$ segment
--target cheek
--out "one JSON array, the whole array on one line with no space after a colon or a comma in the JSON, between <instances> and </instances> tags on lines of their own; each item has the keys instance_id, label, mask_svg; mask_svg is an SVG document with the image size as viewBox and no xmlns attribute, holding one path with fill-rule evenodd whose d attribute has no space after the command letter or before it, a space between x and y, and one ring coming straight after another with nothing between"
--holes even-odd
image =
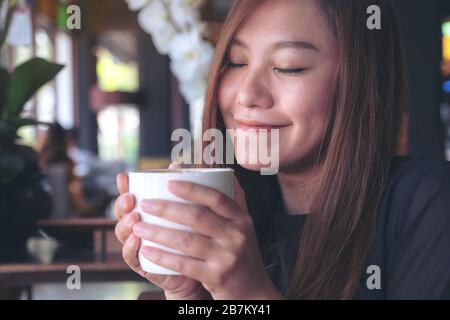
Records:
<instances>
[{"instance_id":1,"label":"cheek","mask_svg":"<svg viewBox=\"0 0 450 320\"><path fill-rule=\"evenodd\" d=\"M304 81L300 81L297 84L287 85L280 89L281 94L280 97L280 105L284 113L289 116L294 126L313 127L325 122L328 114L329 109L330 89L328 85L324 85L321 81L313 81L316 79L305 79Z\"/></svg>"},{"instance_id":2,"label":"cheek","mask_svg":"<svg viewBox=\"0 0 450 320\"><path fill-rule=\"evenodd\" d=\"M301 158L306 157L313 153L317 148L321 142L328 118L330 90L314 82L308 83L307 82L296 86L295 90L291 87L285 87L283 97L284 101L280 104L283 108L283 113L289 116L293 126L280 137L280 161L289 163L301 160Z\"/></svg>"},{"instance_id":3,"label":"cheek","mask_svg":"<svg viewBox=\"0 0 450 320\"><path fill-rule=\"evenodd\" d=\"M231 76L225 72L220 81L218 89L217 97L219 106L226 125L229 120L230 114L234 103L235 97L238 91L238 86L236 85L237 81L233 81Z\"/></svg>"}]
</instances>

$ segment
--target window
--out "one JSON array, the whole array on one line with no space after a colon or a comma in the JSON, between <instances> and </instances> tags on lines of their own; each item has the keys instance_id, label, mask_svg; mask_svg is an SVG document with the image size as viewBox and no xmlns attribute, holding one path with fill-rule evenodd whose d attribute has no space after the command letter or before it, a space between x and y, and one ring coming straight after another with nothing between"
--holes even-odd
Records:
<instances>
[{"instance_id":1,"label":"window","mask_svg":"<svg viewBox=\"0 0 450 320\"><path fill-rule=\"evenodd\" d=\"M50 123L56 121L56 100L55 85L53 81L48 83L39 90L36 96L36 111L38 121L48 122ZM35 44L36 56L45 59L49 61L54 61L54 48L52 39L50 34L43 28L36 30L35 35Z\"/></svg>"},{"instance_id":2,"label":"window","mask_svg":"<svg viewBox=\"0 0 450 320\"><path fill-rule=\"evenodd\" d=\"M34 56L58 63L63 64L65 67L58 75L55 80L42 87L32 99L28 101L24 109L24 115L38 120L44 122L53 122L57 121L66 129L72 128L74 124L74 111L73 72L72 39L68 34L51 26L45 19L41 19L35 18L35 25L38 26L34 29L33 36L34 42L32 46L13 47L9 47L10 59L3 57L3 60L10 60L6 64L12 66L16 66L30 59ZM30 126L19 129L19 134L25 144L38 148L44 136L45 126L34 127Z\"/></svg>"},{"instance_id":3,"label":"window","mask_svg":"<svg viewBox=\"0 0 450 320\"><path fill-rule=\"evenodd\" d=\"M134 167L137 161L139 144L139 112L135 106L129 105L123 105L121 106L111 106L106 108L98 113L97 118L99 128L98 141L100 159L105 160L124 160L129 167Z\"/></svg>"},{"instance_id":4,"label":"window","mask_svg":"<svg viewBox=\"0 0 450 320\"><path fill-rule=\"evenodd\" d=\"M108 92L120 91L131 92L135 92L139 89L138 69L135 62L123 63L117 58L107 49L103 47L98 47L96 52L97 58L97 72L99 88L103 91Z\"/></svg>"},{"instance_id":5,"label":"window","mask_svg":"<svg viewBox=\"0 0 450 320\"><path fill-rule=\"evenodd\" d=\"M138 107L132 104L125 98L121 98L127 95L121 93L136 93L139 88L139 78L138 67L136 59L137 54L136 50L137 46L134 33L127 31L116 31L105 31L98 39L98 45L95 51L97 58L96 72L97 74L97 89L105 95L117 93L117 98L116 102L109 102L104 104L97 115L97 120L99 129L97 138L99 155L100 159L109 161L120 160L125 161L128 166L134 167L137 161L139 152L139 112Z\"/></svg>"},{"instance_id":6,"label":"window","mask_svg":"<svg viewBox=\"0 0 450 320\"><path fill-rule=\"evenodd\" d=\"M55 61L60 64L65 65L64 69L59 74L56 79L56 91L57 95L56 100L57 104L56 117L59 123L66 128L72 128L74 125L74 95L73 76L74 72L72 48L72 39L66 32L58 31L55 37Z\"/></svg>"}]
</instances>

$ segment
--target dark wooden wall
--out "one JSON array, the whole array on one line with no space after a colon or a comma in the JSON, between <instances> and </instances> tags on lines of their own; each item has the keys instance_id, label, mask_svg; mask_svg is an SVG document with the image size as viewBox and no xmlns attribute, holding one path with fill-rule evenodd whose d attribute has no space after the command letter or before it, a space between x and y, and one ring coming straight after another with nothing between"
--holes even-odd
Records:
<instances>
[{"instance_id":1,"label":"dark wooden wall","mask_svg":"<svg viewBox=\"0 0 450 320\"><path fill-rule=\"evenodd\" d=\"M443 100L442 83L440 72L440 66L442 55L441 27L443 17L448 13L448 1L434 0L427 1L419 0L394 0L397 6L402 27L408 62L408 67L411 96L411 114L409 135L410 139L410 154L436 159L445 159L445 136L444 127L441 122L439 108Z\"/></svg>"}]
</instances>

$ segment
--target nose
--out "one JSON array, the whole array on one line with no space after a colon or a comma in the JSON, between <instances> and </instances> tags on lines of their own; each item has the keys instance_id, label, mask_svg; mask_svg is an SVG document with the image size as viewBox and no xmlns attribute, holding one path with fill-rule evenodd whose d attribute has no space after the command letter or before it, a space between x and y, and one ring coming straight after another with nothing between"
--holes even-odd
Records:
<instances>
[{"instance_id":1,"label":"nose","mask_svg":"<svg viewBox=\"0 0 450 320\"><path fill-rule=\"evenodd\" d=\"M240 84L240 87L236 98L238 106L252 108L256 107L265 108L269 108L273 105L273 101L269 86L269 82L265 76L255 70L250 70L250 68L247 68Z\"/></svg>"}]
</instances>

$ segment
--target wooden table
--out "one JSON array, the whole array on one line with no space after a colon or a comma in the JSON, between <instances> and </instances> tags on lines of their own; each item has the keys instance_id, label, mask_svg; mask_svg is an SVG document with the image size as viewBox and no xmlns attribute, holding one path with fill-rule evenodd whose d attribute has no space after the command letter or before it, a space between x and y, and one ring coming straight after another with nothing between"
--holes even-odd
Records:
<instances>
[{"instance_id":1,"label":"wooden table","mask_svg":"<svg viewBox=\"0 0 450 320\"><path fill-rule=\"evenodd\" d=\"M123 281L146 281L128 267L120 255L106 255L106 260L94 259L91 261L80 261L82 262L72 261L68 262L58 261L49 264L45 264L32 262L27 263L5 264L0 264L0 287L18 288L20 287L27 290L29 299L32 299L32 287L34 284L54 282L65 283L71 274L67 272L68 266L75 265L81 269L81 282L100 282Z\"/></svg>"},{"instance_id":2,"label":"wooden table","mask_svg":"<svg viewBox=\"0 0 450 320\"><path fill-rule=\"evenodd\" d=\"M78 262L74 261L66 262L58 261L48 264L38 263L32 262L28 263L6 264L0 264L0 283L2 287L19 286L26 286L39 283L58 282L65 282L70 275L67 272L67 268L72 265L78 265L81 271L82 281L96 281L100 282L107 281L133 281L144 279L131 270L125 263L120 256L116 255L107 256L107 261L86 261Z\"/></svg>"},{"instance_id":3,"label":"wooden table","mask_svg":"<svg viewBox=\"0 0 450 320\"><path fill-rule=\"evenodd\" d=\"M72 265L78 266L81 271L81 281L101 282L120 281L145 281L143 278L131 270L122 259L121 254L117 253L113 254L106 252L106 232L113 230L116 224L115 220L102 218L78 218L74 219L65 219L43 220L38 222L38 227L46 231L57 230L61 232L70 230L71 232L86 231L102 231L101 252L98 254L90 253L82 257L72 256L68 259L61 261L56 260L49 264L30 262L4 264L0 264L0 287L7 288L25 288L28 292L28 298L32 299L32 286L39 283L60 282L66 282L71 273L67 273L67 268Z\"/></svg>"},{"instance_id":4,"label":"wooden table","mask_svg":"<svg viewBox=\"0 0 450 320\"><path fill-rule=\"evenodd\" d=\"M67 227L74 228L89 230L109 230L114 229L117 222L116 220L105 218L70 218L68 219L51 219L41 220L37 222L38 227L45 228L63 228Z\"/></svg>"},{"instance_id":5,"label":"wooden table","mask_svg":"<svg viewBox=\"0 0 450 320\"><path fill-rule=\"evenodd\" d=\"M69 219L53 219L41 220L37 222L37 226L45 231L59 230L59 231L63 232L66 230L70 230L71 232L75 232L79 231L82 232L89 231L93 232L98 231L101 233L100 256L101 260L105 260L107 255L106 248L106 232L114 230L117 221L112 219L104 218L71 218Z\"/></svg>"}]
</instances>

